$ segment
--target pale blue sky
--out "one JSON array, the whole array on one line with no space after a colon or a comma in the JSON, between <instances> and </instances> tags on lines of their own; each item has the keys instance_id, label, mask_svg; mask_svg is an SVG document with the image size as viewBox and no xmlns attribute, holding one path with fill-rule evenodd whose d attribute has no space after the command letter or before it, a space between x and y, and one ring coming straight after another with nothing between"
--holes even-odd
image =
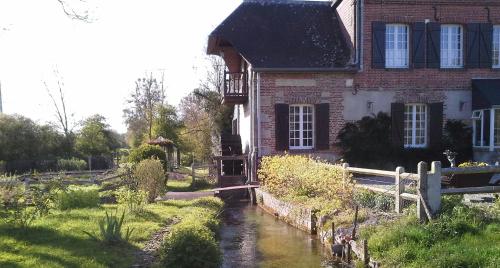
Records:
<instances>
[{"instance_id":1,"label":"pale blue sky","mask_svg":"<svg viewBox=\"0 0 500 268\"><path fill-rule=\"evenodd\" d=\"M0 0L0 78L4 103L4 112L9 114L18 113L40 122L55 121L54 111L42 81L47 81L49 86L56 85L52 69L57 68L64 79L66 96L70 111L74 113L75 121L96 113L105 115L112 127L122 132L126 130L122 117L125 100L134 86L134 80L150 71L158 72L165 70L168 102L175 105L198 84L204 73L204 51L207 35L215 27L240 4L241 0L182 1L158 0L89 0L91 12L96 19L93 23L88 24L68 19L62 11L57 0Z\"/></svg>"}]
</instances>

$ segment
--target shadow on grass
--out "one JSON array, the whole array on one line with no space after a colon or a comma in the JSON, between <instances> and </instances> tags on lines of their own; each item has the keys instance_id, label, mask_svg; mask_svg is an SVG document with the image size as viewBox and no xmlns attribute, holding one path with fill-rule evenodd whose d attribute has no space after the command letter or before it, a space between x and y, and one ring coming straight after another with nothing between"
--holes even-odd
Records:
<instances>
[{"instance_id":1,"label":"shadow on grass","mask_svg":"<svg viewBox=\"0 0 500 268\"><path fill-rule=\"evenodd\" d=\"M4 261L0 260L0 267L7 268L14 268L21 267L20 265L14 262L6 261Z\"/></svg>"},{"instance_id":2,"label":"shadow on grass","mask_svg":"<svg viewBox=\"0 0 500 268\"><path fill-rule=\"evenodd\" d=\"M42 265L54 266L59 265L65 267L80 267L84 265L81 258L74 258L75 256L84 257L85 260L94 263L99 263L105 266L113 266L115 267L129 264L130 258L123 258L138 249L138 248L129 243L121 243L120 245L112 246L105 245L98 241L76 237L71 235L64 234L55 230L45 227L15 228L8 226L0 226L0 236L7 237L13 239L18 243L27 245L26 249L20 250L5 245L2 251L10 254L23 256L23 259L30 260L34 260ZM0 263L0 267L19 267L18 265L12 266L8 263ZM61 254L61 251L55 249L65 250L65 254Z\"/></svg>"},{"instance_id":3,"label":"shadow on grass","mask_svg":"<svg viewBox=\"0 0 500 268\"><path fill-rule=\"evenodd\" d=\"M158 214L154 212L144 209L133 213L133 215L137 218L139 218L148 221L157 222L161 222L162 220L161 216Z\"/></svg>"}]
</instances>

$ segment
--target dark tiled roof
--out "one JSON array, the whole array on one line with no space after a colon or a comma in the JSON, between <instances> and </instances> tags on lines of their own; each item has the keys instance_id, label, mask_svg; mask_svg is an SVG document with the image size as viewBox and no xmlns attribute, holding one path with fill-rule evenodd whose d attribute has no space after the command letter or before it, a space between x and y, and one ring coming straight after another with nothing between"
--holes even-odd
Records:
<instances>
[{"instance_id":1,"label":"dark tiled roof","mask_svg":"<svg viewBox=\"0 0 500 268\"><path fill-rule=\"evenodd\" d=\"M209 38L208 53L217 54L217 45L221 42L226 42L233 46L236 50L256 68L341 68L346 66L350 58L350 50L342 32L342 27L329 1L253 1L244 2L212 32Z\"/></svg>"}]
</instances>

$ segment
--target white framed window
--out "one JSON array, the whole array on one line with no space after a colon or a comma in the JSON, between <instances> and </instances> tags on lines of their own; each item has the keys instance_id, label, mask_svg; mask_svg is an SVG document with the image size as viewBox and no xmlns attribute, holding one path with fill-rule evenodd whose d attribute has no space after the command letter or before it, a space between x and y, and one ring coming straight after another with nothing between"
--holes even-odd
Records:
<instances>
[{"instance_id":1,"label":"white framed window","mask_svg":"<svg viewBox=\"0 0 500 268\"><path fill-rule=\"evenodd\" d=\"M496 25L493 29L493 54L492 52L493 58L493 68L500 68L500 25Z\"/></svg>"},{"instance_id":2,"label":"white framed window","mask_svg":"<svg viewBox=\"0 0 500 268\"><path fill-rule=\"evenodd\" d=\"M463 68L463 30L462 26L458 25L441 25L441 68Z\"/></svg>"},{"instance_id":3,"label":"white framed window","mask_svg":"<svg viewBox=\"0 0 500 268\"><path fill-rule=\"evenodd\" d=\"M408 68L409 64L409 51L408 47L409 42L408 25L400 24L386 24L386 44L385 53L386 63L385 61L386 68Z\"/></svg>"},{"instance_id":4,"label":"white framed window","mask_svg":"<svg viewBox=\"0 0 500 268\"><path fill-rule=\"evenodd\" d=\"M314 110L312 105L289 105L289 145L290 149L312 149L314 142Z\"/></svg>"},{"instance_id":5,"label":"white framed window","mask_svg":"<svg viewBox=\"0 0 500 268\"><path fill-rule=\"evenodd\" d=\"M477 110L473 111L472 119L473 133L473 146L481 148L488 148L492 149L500 147L500 108L495 107L490 109Z\"/></svg>"},{"instance_id":6,"label":"white framed window","mask_svg":"<svg viewBox=\"0 0 500 268\"><path fill-rule=\"evenodd\" d=\"M424 104L405 104L404 121L404 144L405 148L421 148L426 147L427 143L427 106Z\"/></svg>"}]
</instances>

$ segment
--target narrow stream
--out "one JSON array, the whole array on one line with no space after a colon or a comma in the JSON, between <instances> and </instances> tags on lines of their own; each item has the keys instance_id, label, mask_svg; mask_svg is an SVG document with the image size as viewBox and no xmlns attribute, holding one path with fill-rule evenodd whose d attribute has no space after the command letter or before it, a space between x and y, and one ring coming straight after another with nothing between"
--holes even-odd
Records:
<instances>
[{"instance_id":1,"label":"narrow stream","mask_svg":"<svg viewBox=\"0 0 500 268\"><path fill-rule=\"evenodd\" d=\"M256 206L252 206L247 203L239 203L228 206L223 215L223 225L220 232L221 246L224 260L222 268L245 267L283 267L287 268L298 267L328 267L327 262L328 257L326 251L316 238L285 223L275 218Z\"/></svg>"}]
</instances>

